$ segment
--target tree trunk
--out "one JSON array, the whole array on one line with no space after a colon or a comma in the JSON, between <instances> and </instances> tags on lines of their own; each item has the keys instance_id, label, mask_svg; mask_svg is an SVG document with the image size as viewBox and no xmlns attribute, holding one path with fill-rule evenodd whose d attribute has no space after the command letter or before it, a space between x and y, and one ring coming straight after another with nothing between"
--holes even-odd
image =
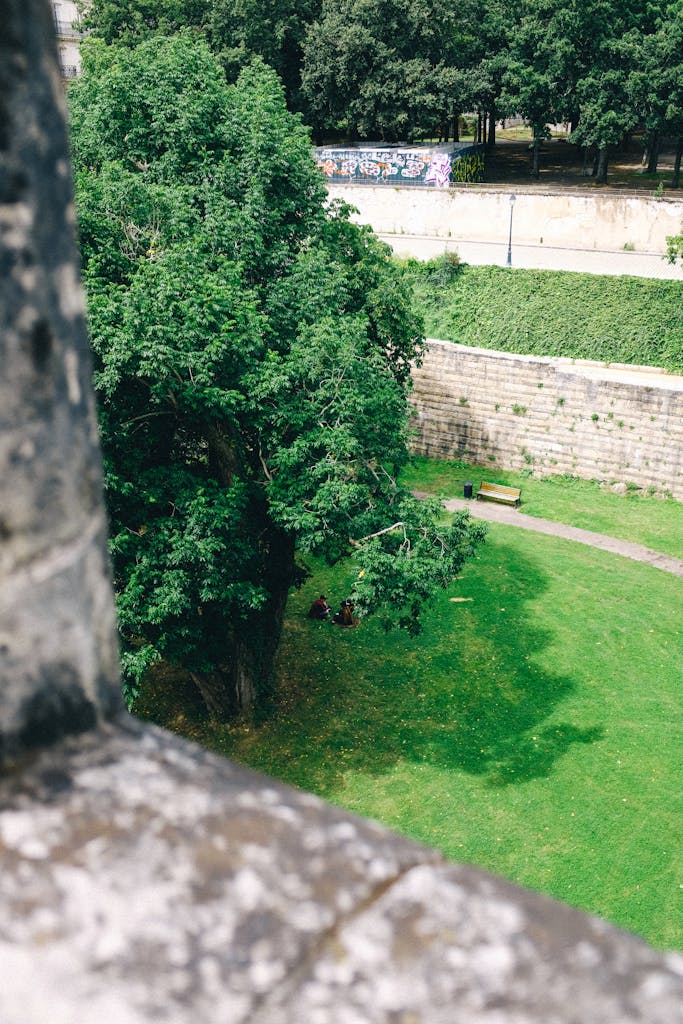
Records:
<instances>
[{"instance_id":1,"label":"tree trunk","mask_svg":"<svg viewBox=\"0 0 683 1024\"><path fill-rule=\"evenodd\" d=\"M591 176L593 172L592 168L589 170L589 165L591 162L591 157L590 146L587 145L583 147L583 159L582 176L587 177Z\"/></svg>"},{"instance_id":2,"label":"tree trunk","mask_svg":"<svg viewBox=\"0 0 683 1024\"><path fill-rule=\"evenodd\" d=\"M234 644L231 662L202 673L191 671L190 675L200 692L211 718L218 721L224 721L233 717L252 706L256 698L257 688L256 670L251 653L246 646Z\"/></svg>"},{"instance_id":3,"label":"tree trunk","mask_svg":"<svg viewBox=\"0 0 683 1024\"><path fill-rule=\"evenodd\" d=\"M459 120L460 116L457 112L453 117L452 126L453 141L456 142L460 141L459 124Z\"/></svg>"},{"instance_id":4,"label":"tree trunk","mask_svg":"<svg viewBox=\"0 0 683 1024\"><path fill-rule=\"evenodd\" d=\"M683 136L678 136L674 167L674 172L671 185L672 188L679 188L681 161L683 154Z\"/></svg>"},{"instance_id":5,"label":"tree trunk","mask_svg":"<svg viewBox=\"0 0 683 1024\"><path fill-rule=\"evenodd\" d=\"M540 135L537 128L534 127L533 145L532 152L532 161L531 176L536 179L538 179L540 175Z\"/></svg>"},{"instance_id":6,"label":"tree trunk","mask_svg":"<svg viewBox=\"0 0 683 1024\"><path fill-rule=\"evenodd\" d=\"M493 109L489 114L489 121L488 134L487 147L489 151L494 148L496 140L496 117L495 112Z\"/></svg>"},{"instance_id":7,"label":"tree trunk","mask_svg":"<svg viewBox=\"0 0 683 1024\"><path fill-rule=\"evenodd\" d=\"M650 134L648 152L647 173L655 174L657 170L660 144L660 134L658 131L654 131Z\"/></svg>"},{"instance_id":8,"label":"tree trunk","mask_svg":"<svg viewBox=\"0 0 683 1024\"><path fill-rule=\"evenodd\" d=\"M262 548L263 570L263 583L270 596L266 605L250 617L231 627L224 639L222 661L207 672L191 672L191 677L198 688L212 718L221 721L228 720L258 704L270 686L274 659L280 639L288 593L295 580L294 543L291 536L269 524Z\"/></svg>"},{"instance_id":9,"label":"tree trunk","mask_svg":"<svg viewBox=\"0 0 683 1024\"><path fill-rule=\"evenodd\" d=\"M605 184L607 180L608 158L608 146L604 146L599 149L597 170L596 175L596 182L600 184Z\"/></svg>"},{"instance_id":10,"label":"tree trunk","mask_svg":"<svg viewBox=\"0 0 683 1024\"><path fill-rule=\"evenodd\" d=\"M482 140L482 117L480 112L477 116L476 141L479 144Z\"/></svg>"}]
</instances>

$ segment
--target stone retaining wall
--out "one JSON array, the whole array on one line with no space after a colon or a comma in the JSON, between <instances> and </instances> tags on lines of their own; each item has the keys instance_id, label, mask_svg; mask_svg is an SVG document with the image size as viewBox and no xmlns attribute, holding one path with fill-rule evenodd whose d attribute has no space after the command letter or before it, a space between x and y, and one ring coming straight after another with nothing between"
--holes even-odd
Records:
<instances>
[{"instance_id":1,"label":"stone retaining wall","mask_svg":"<svg viewBox=\"0 0 683 1024\"><path fill-rule=\"evenodd\" d=\"M423 366L414 370L413 404L416 410L418 435L414 447L419 454L466 460L488 468L529 469L536 475L568 474L584 478L620 482L673 495L683 501L683 378L648 368L621 367L585 361L514 355L430 340Z\"/></svg>"}]
</instances>

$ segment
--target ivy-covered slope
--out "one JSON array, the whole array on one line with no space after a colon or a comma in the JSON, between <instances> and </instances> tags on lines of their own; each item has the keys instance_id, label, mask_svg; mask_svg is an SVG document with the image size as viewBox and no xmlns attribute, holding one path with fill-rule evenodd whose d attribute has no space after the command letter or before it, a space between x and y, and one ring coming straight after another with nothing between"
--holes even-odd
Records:
<instances>
[{"instance_id":1,"label":"ivy-covered slope","mask_svg":"<svg viewBox=\"0 0 683 1024\"><path fill-rule=\"evenodd\" d=\"M417 303L424 316L428 336L474 346L524 354L565 357L654 366L683 373L683 284L677 281L538 270L459 265L456 257L444 256L425 264L410 260L403 266L414 288Z\"/></svg>"}]
</instances>

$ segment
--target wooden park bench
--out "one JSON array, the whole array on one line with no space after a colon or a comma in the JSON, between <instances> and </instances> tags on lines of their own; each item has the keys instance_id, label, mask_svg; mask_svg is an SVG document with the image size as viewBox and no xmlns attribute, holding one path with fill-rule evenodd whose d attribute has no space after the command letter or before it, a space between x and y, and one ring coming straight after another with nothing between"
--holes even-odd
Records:
<instances>
[{"instance_id":1,"label":"wooden park bench","mask_svg":"<svg viewBox=\"0 0 683 1024\"><path fill-rule=\"evenodd\" d=\"M519 506L521 499L521 490L519 489L495 483L486 482L482 481L476 495L477 500L483 499L496 501L510 505Z\"/></svg>"}]
</instances>

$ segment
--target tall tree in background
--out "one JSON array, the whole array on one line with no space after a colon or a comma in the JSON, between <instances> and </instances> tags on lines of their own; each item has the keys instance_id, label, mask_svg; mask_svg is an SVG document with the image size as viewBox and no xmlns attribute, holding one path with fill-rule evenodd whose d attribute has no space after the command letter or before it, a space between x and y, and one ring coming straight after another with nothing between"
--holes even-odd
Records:
<instances>
[{"instance_id":1,"label":"tall tree in background","mask_svg":"<svg viewBox=\"0 0 683 1024\"><path fill-rule=\"evenodd\" d=\"M519 17L520 0L464 0L460 6L454 57L457 67L464 69L465 91L467 109L477 111L488 118L487 146L492 149L496 140L496 120L516 111L508 109L503 95L510 43Z\"/></svg>"},{"instance_id":2,"label":"tall tree in background","mask_svg":"<svg viewBox=\"0 0 683 1024\"><path fill-rule=\"evenodd\" d=\"M170 34L184 28L204 26L208 20L213 0L85 0L80 1L85 27L107 43L121 42L127 45L134 45L154 34Z\"/></svg>"},{"instance_id":3,"label":"tall tree in background","mask_svg":"<svg viewBox=\"0 0 683 1024\"><path fill-rule=\"evenodd\" d=\"M321 0L270 0L258 3L254 0L91 0L84 12L86 26L107 43L119 41L133 46L155 34L168 35L186 28L192 28L203 35L214 51L220 55L224 67L233 81L254 56L259 56L277 72L283 82L290 109L300 110L302 102L301 89L302 46L307 27L317 15Z\"/></svg>"},{"instance_id":4,"label":"tall tree in background","mask_svg":"<svg viewBox=\"0 0 683 1024\"><path fill-rule=\"evenodd\" d=\"M632 50L627 88L632 106L638 111L648 135L648 172L653 173L657 170L660 139L666 135L676 137L676 153L672 186L677 188L680 180L680 168L683 151L683 1L678 0L674 4L669 4L657 19L653 31L645 33L633 30L627 38Z\"/></svg>"},{"instance_id":5,"label":"tall tree in background","mask_svg":"<svg viewBox=\"0 0 683 1024\"><path fill-rule=\"evenodd\" d=\"M526 119L533 131L533 141L531 175L538 179L540 171L540 147L542 140L548 136L548 124L556 120L560 97L559 79L560 71L557 60L557 39L554 22L559 0L527 0L522 5L519 19L514 27L503 80L506 91L506 105Z\"/></svg>"},{"instance_id":6,"label":"tall tree in background","mask_svg":"<svg viewBox=\"0 0 683 1024\"><path fill-rule=\"evenodd\" d=\"M454 55L457 8L437 4L434 0L323 0L320 18L309 27L304 48L303 89L318 127L333 126L353 137L378 138L386 141L415 139L436 134L458 106L460 82Z\"/></svg>"},{"instance_id":7,"label":"tall tree in background","mask_svg":"<svg viewBox=\"0 0 683 1024\"><path fill-rule=\"evenodd\" d=\"M301 69L303 58L303 47L307 28L319 13L320 0L270 0L266 3L261 0L210 0L210 12L208 20L209 37L215 50L226 55L226 63L232 62L237 66L244 66L254 55L259 56L277 72L284 86L290 109L301 111L306 106L301 91Z\"/></svg>"},{"instance_id":8,"label":"tall tree in background","mask_svg":"<svg viewBox=\"0 0 683 1024\"><path fill-rule=\"evenodd\" d=\"M260 63L245 68L235 86L227 86L220 63L204 43L185 32L169 39L154 35L134 49L92 42L84 49L84 73L70 92L80 234L95 359L115 581L128 696L145 670L160 657L189 669L213 715L225 716L252 702L267 683L289 588L302 577L296 557L310 553L334 560L353 552L358 564L357 607L361 613L377 612L391 623L415 630L423 604L453 577L484 534L465 514L444 528L436 505L420 504L396 484L396 473L407 457L409 370L421 347L421 328L384 246L350 222L345 209L327 209L325 188L311 160L309 138L297 118L288 113L276 75Z\"/></svg>"}]
</instances>

